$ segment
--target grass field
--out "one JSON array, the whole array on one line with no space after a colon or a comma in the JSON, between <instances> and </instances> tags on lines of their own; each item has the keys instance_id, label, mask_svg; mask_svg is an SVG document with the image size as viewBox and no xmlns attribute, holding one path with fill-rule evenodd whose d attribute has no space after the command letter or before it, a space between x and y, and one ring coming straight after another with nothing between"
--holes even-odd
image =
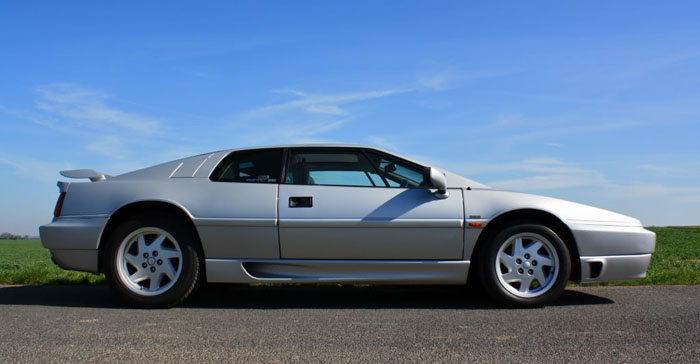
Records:
<instances>
[{"instance_id":1,"label":"grass field","mask_svg":"<svg viewBox=\"0 0 700 364\"><path fill-rule=\"evenodd\" d=\"M654 227L648 228L657 233L657 247L652 259L647 278L638 281L601 283L601 285L635 285L658 284L700 284L700 227ZM49 251L43 248L38 240L0 240L0 284L26 284L30 285L51 284L79 284L86 283L95 284L104 282L104 275L95 275L87 273L64 271L51 262Z\"/></svg>"},{"instance_id":2,"label":"grass field","mask_svg":"<svg viewBox=\"0 0 700 364\"><path fill-rule=\"evenodd\" d=\"M0 240L0 284L25 284L29 285L52 284L67 284L100 283L104 282L104 276L100 275L62 270L51 261L49 251L41 246L40 240Z\"/></svg>"},{"instance_id":3,"label":"grass field","mask_svg":"<svg viewBox=\"0 0 700 364\"><path fill-rule=\"evenodd\" d=\"M635 281L601 283L600 285L636 285L659 284L700 284L700 226L685 226L681 227L650 227L646 228L657 233L656 251L652 256L652 260L648 271L647 278Z\"/></svg>"}]
</instances>

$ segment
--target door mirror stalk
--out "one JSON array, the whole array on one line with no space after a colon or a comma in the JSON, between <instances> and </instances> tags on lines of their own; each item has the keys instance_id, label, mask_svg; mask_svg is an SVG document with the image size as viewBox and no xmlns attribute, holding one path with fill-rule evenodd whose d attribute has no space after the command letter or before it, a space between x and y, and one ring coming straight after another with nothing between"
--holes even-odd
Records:
<instances>
[{"instance_id":1,"label":"door mirror stalk","mask_svg":"<svg viewBox=\"0 0 700 364\"><path fill-rule=\"evenodd\" d=\"M442 199L449 197L449 193L447 190L447 183L445 174L441 171L437 169L429 166L426 170L426 179L429 180L432 186L438 190L434 194L435 197Z\"/></svg>"}]
</instances>

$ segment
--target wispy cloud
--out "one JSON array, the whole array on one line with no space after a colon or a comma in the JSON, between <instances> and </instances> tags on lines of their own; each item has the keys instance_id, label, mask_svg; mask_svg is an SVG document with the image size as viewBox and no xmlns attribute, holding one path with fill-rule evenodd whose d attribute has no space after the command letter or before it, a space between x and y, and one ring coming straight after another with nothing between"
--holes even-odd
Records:
<instances>
[{"instance_id":1,"label":"wispy cloud","mask_svg":"<svg viewBox=\"0 0 700 364\"><path fill-rule=\"evenodd\" d=\"M360 101L364 101L412 91L412 89L391 89L372 91L353 92L343 93L312 93L291 89L280 89L273 92L286 95L296 96L298 99L279 104L266 106L249 111L247 116L254 117L265 116L275 112L282 112L292 110L302 110L306 112L314 114L337 115L347 115L348 111L340 107L344 105Z\"/></svg>"},{"instance_id":2,"label":"wispy cloud","mask_svg":"<svg viewBox=\"0 0 700 364\"><path fill-rule=\"evenodd\" d=\"M35 102L36 108L80 126L100 131L118 131L152 135L160 131L162 127L160 120L150 117L129 112L107 105L110 95L103 92L68 83L57 83L37 87L35 91L41 97Z\"/></svg>"},{"instance_id":3,"label":"wispy cloud","mask_svg":"<svg viewBox=\"0 0 700 364\"><path fill-rule=\"evenodd\" d=\"M396 150L400 149L395 145L397 144L388 138L380 136L372 135L368 137L368 142L369 140L370 144L384 148L388 150Z\"/></svg>"},{"instance_id":4,"label":"wispy cloud","mask_svg":"<svg viewBox=\"0 0 700 364\"><path fill-rule=\"evenodd\" d=\"M88 143L85 147L89 150L98 153L102 155L119 159L123 156L123 152L125 148L125 143L123 139L117 136L113 135L107 135L98 138L95 140Z\"/></svg>"},{"instance_id":5,"label":"wispy cloud","mask_svg":"<svg viewBox=\"0 0 700 364\"><path fill-rule=\"evenodd\" d=\"M580 168L572 164L553 157L543 157L539 158L535 158L518 161L488 163L477 163L473 162L465 163L458 163L452 164L457 171L467 175L481 175L499 173L503 174L526 173L579 174L593 172L589 170Z\"/></svg>"},{"instance_id":6,"label":"wispy cloud","mask_svg":"<svg viewBox=\"0 0 700 364\"><path fill-rule=\"evenodd\" d=\"M609 178L605 173L556 158L537 158L513 162L453 164L454 169L469 177L478 176L483 178L477 178L488 185L500 189L545 194L604 208L639 218L648 223L652 222L657 225L674 224L699 224L700 187L691 185L674 185L655 182L627 182L628 178L621 181ZM658 173L671 173L671 169L664 168L659 166L647 164L638 167Z\"/></svg>"},{"instance_id":7,"label":"wispy cloud","mask_svg":"<svg viewBox=\"0 0 700 364\"><path fill-rule=\"evenodd\" d=\"M493 69L467 69L459 67L441 65L434 62L429 62L424 68L416 73L416 80L422 87L433 90L438 91L446 90L455 88L462 84L467 82L481 79L506 76L519 72L519 70L513 68Z\"/></svg>"},{"instance_id":8,"label":"wispy cloud","mask_svg":"<svg viewBox=\"0 0 700 364\"><path fill-rule=\"evenodd\" d=\"M463 163L453 164L457 172L469 177L491 176L491 181L486 180L485 183L493 187L506 190L529 191L546 190L598 185L603 185L609 183L603 174L594 170L579 167L574 164L565 162L557 158L544 157L546 158L536 158L519 161L494 163ZM499 179L492 176L499 176L506 177ZM512 178L513 174L520 177Z\"/></svg>"},{"instance_id":9,"label":"wispy cloud","mask_svg":"<svg viewBox=\"0 0 700 364\"><path fill-rule=\"evenodd\" d=\"M617 130L636 127L644 125L644 122L634 121L621 121L619 122L611 122L592 124L582 124L577 125L568 123L563 123L559 126L554 126L537 130L517 133L504 137L504 141L511 142L537 140L559 137L567 135L579 135L584 134L609 132Z\"/></svg>"},{"instance_id":10,"label":"wispy cloud","mask_svg":"<svg viewBox=\"0 0 700 364\"><path fill-rule=\"evenodd\" d=\"M29 121L39 126L49 128L54 132L69 135L87 151L94 152L113 160L122 160L132 158L138 153L143 152L144 146L166 140L173 140L168 133L163 119L130 111L114 106L111 95L102 91L70 83L54 83L35 87L34 90L37 97L34 101L34 108L23 110L0 106L1 111L15 118ZM158 151L149 150L149 156L158 155Z\"/></svg>"},{"instance_id":11,"label":"wispy cloud","mask_svg":"<svg viewBox=\"0 0 700 364\"><path fill-rule=\"evenodd\" d=\"M349 119L345 118L344 119L322 120L303 120L289 119L285 121L273 123L266 133L262 134L251 130L249 134L255 134L248 137L249 141L254 142L258 139L258 143L321 143L331 141L321 136L328 134L346 124Z\"/></svg>"},{"instance_id":12,"label":"wispy cloud","mask_svg":"<svg viewBox=\"0 0 700 364\"><path fill-rule=\"evenodd\" d=\"M41 160L29 157L6 154L0 154L0 165L5 165L10 167L14 170L16 174L29 179L48 183L55 182L59 177L58 172L61 170L70 169L71 165L67 163L60 163Z\"/></svg>"},{"instance_id":13,"label":"wispy cloud","mask_svg":"<svg viewBox=\"0 0 700 364\"><path fill-rule=\"evenodd\" d=\"M222 123L228 127L236 130L234 143L238 142L243 145L277 144L286 143L310 143L339 142L337 130L345 126L353 120L357 119L359 114L351 105L405 93L412 92L412 89L394 88L389 88L377 90L344 92L310 92L287 88L272 91L279 95L292 96L292 100L276 104L255 108L227 119ZM334 133L336 137L327 137ZM261 133L262 128L265 132Z\"/></svg>"},{"instance_id":14,"label":"wispy cloud","mask_svg":"<svg viewBox=\"0 0 700 364\"><path fill-rule=\"evenodd\" d=\"M520 178L495 181L489 183L489 185L500 189L522 191L535 191L570 188L576 188L586 186L603 185L606 181L604 177L597 173L584 173L582 174L564 174L542 175Z\"/></svg>"}]
</instances>

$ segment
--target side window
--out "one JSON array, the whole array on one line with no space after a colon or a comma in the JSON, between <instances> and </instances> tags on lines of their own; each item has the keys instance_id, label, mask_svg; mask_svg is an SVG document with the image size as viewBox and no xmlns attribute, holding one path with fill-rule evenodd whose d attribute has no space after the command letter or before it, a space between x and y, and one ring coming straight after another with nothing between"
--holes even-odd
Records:
<instances>
[{"instance_id":1,"label":"side window","mask_svg":"<svg viewBox=\"0 0 700 364\"><path fill-rule=\"evenodd\" d=\"M235 152L225 158L215 169L210 178L212 181L223 182L269 183L280 183L283 149L267 149L265 150L259 150Z\"/></svg>"},{"instance_id":2,"label":"side window","mask_svg":"<svg viewBox=\"0 0 700 364\"><path fill-rule=\"evenodd\" d=\"M368 151L367 153L373 165L382 177L386 180L390 187L419 188L426 188L430 187L430 183L425 178L425 168L402 160L374 152Z\"/></svg>"},{"instance_id":3,"label":"side window","mask_svg":"<svg viewBox=\"0 0 700 364\"><path fill-rule=\"evenodd\" d=\"M375 169L361 151L291 150L287 171L286 182L292 184L315 185L367 186L387 187L384 181L377 173Z\"/></svg>"}]
</instances>

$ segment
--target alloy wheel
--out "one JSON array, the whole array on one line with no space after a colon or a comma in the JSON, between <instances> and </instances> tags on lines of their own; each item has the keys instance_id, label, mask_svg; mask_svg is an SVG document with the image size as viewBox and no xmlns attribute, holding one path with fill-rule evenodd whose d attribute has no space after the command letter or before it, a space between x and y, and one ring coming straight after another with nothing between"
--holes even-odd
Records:
<instances>
[{"instance_id":1,"label":"alloy wheel","mask_svg":"<svg viewBox=\"0 0 700 364\"><path fill-rule=\"evenodd\" d=\"M182 271L183 255L179 243L165 230L155 227L146 227L135 230L124 238L118 249L116 264L119 278L128 289L139 295L152 296L164 293L176 283Z\"/></svg>"}]
</instances>

